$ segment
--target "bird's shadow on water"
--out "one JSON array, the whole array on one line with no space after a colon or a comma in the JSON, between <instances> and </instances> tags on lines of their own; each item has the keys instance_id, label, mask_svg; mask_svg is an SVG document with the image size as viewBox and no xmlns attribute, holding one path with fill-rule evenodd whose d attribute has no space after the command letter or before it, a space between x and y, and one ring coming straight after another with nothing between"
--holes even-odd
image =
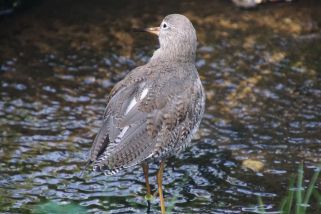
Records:
<instances>
[{"instance_id":1,"label":"bird's shadow on water","mask_svg":"<svg viewBox=\"0 0 321 214\"><path fill-rule=\"evenodd\" d=\"M128 207L130 207L139 212L149 214L157 212L159 208L158 193L157 185L152 183L151 184L153 195L150 199L144 197L145 193L145 188L136 193L120 196L122 198L126 201ZM121 173L113 177L106 176L101 173L94 172L87 169L91 167L89 162L82 166L75 179L83 183L91 183L94 179L94 182L101 181L108 190L109 183L126 175L130 178L132 169L126 169ZM188 186L190 180L188 172L186 170L182 170L176 163L185 158L181 157L191 150L187 149L181 155L180 157L169 157L166 162L164 174L164 177L174 176L174 181L178 179L180 184L185 187ZM66 213L70 213L78 208L83 208L80 213L85 212L86 214L86 208L81 205L65 202L65 204L49 201L35 206L35 213L59 213L62 211ZM176 207L179 200L180 192L174 192L166 191L167 187L172 187L172 180L170 179L163 184L165 188L164 193L166 205L166 212L169 213L175 212ZM143 173L140 172L140 165L135 168L136 172L133 178L144 187L143 177ZM152 177L156 177L156 173L159 167L157 163L151 163L150 168L149 179L152 180ZM51 212L44 212L47 210ZM178 173L176 176L173 174Z\"/></svg>"}]
</instances>

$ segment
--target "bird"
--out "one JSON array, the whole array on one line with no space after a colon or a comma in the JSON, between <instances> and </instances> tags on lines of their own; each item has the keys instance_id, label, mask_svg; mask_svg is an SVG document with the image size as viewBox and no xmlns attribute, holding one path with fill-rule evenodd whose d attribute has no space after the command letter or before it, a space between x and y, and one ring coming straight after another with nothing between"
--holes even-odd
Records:
<instances>
[{"instance_id":1,"label":"bird","mask_svg":"<svg viewBox=\"0 0 321 214\"><path fill-rule=\"evenodd\" d=\"M258 5L263 3L267 3L272 2L272 3L279 2L291 2L294 0L232 0L233 3L238 7L246 9L254 8Z\"/></svg>"},{"instance_id":2,"label":"bird","mask_svg":"<svg viewBox=\"0 0 321 214\"><path fill-rule=\"evenodd\" d=\"M159 27L145 28L139 30L158 35L159 46L147 63L132 70L119 82L114 86L109 95L104 113L101 127L94 140L89 155L89 163L93 165L93 171L102 172L106 175L112 175L123 169L141 165L145 176L147 195L151 196L148 174L149 164L156 163L159 167L156 173L161 212L162 214L166 212L162 186L162 180L165 160L169 157L173 156L191 144L192 137L198 129L204 113L205 105L205 92L195 65L197 42L196 32L191 22L186 16L179 14L170 14L163 19Z\"/></svg>"}]
</instances>

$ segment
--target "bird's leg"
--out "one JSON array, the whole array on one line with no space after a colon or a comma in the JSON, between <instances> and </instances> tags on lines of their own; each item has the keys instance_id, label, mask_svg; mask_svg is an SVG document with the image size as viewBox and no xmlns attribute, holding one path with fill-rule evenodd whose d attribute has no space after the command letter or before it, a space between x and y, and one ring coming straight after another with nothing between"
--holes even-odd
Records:
<instances>
[{"instance_id":1,"label":"bird's leg","mask_svg":"<svg viewBox=\"0 0 321 214\"><path fill-rule=\"evenodd\" d=\"M145 178L146 187L147 191L147 193L145 197L146 200L149 201L151 200L153 196L152 197L149 181L148 172L149 170L148 165L147 163L143 163L142 165Z\"/></svg>"},{"instance_id":2,"label":"bird's leg","mask_svg":"<svg viewBox=\"0 0 321 214\"><path fill-rule=\"evenodd\" d=\"M160 201L161 210L161 214L165 214L166 213L165 209L165 205L163 196L162 183L162 179L164 167L164 163L162 161L160 164L160 167L158 171L157 172L157 179L158 189Z\"/></svg>"}]
</instances>

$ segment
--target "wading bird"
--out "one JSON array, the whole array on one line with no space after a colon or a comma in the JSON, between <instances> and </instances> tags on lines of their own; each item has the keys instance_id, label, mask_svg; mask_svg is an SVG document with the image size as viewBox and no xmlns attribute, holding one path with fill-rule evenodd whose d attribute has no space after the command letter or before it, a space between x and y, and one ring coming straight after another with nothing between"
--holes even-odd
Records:
<instances>
[{"instance_id":1,"label":"wading bird","mask_svg":"<svg viewBox=\"0 0 321 214\"><path fill-rule=\"evenodd\" d=\"M103 172L107 175L114 174L123 169L142 164L146 181L147 195L151 194L148 178L148 164L152 162L159 164L157 175L158 192L160 199L161 212L165 214L165 208L162 187L162 178L164 167L164 160L168 157L176 154L190 144L192 137L198 129L204 112L205 102L204 90L195 65L195 57L197 42L196 32L191 22L184 15L172 14L165 17L161 23L160 27L148 28L141 30L158 35L160 46L154 53L148 63L133 70L121 81L116 84L110 93L104 114L101 128L94 140L90 153L89 162L93 164L94 171Z\"/></svg>"}]
</instances>

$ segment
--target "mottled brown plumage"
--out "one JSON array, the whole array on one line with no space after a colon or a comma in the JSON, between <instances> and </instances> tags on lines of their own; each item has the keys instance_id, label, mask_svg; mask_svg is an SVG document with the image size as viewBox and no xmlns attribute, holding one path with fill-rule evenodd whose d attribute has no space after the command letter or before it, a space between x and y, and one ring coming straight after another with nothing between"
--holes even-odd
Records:
<instances>
[{"instance_id":1,"label":"mottled brown plumage","mask_svg":"<svg viewBox=\"0 0 321 214\"><path fill-rule=\"evenodd\" d=\"M121 81L115 85L110 94L105 112L102 126L94 141L90 154L90 161L94 163L94 171L102 171L106 174L113 174L121 169L130 167L141 163L163 159L178 152L189 144L193 135L197 130L204 112L204 92L195 65L196 37L195 31L189 20L181 15L176 14L168 16L163 20L159 34L160 46L148 63L133 70Z\"/></svg>"}]
</instances>

